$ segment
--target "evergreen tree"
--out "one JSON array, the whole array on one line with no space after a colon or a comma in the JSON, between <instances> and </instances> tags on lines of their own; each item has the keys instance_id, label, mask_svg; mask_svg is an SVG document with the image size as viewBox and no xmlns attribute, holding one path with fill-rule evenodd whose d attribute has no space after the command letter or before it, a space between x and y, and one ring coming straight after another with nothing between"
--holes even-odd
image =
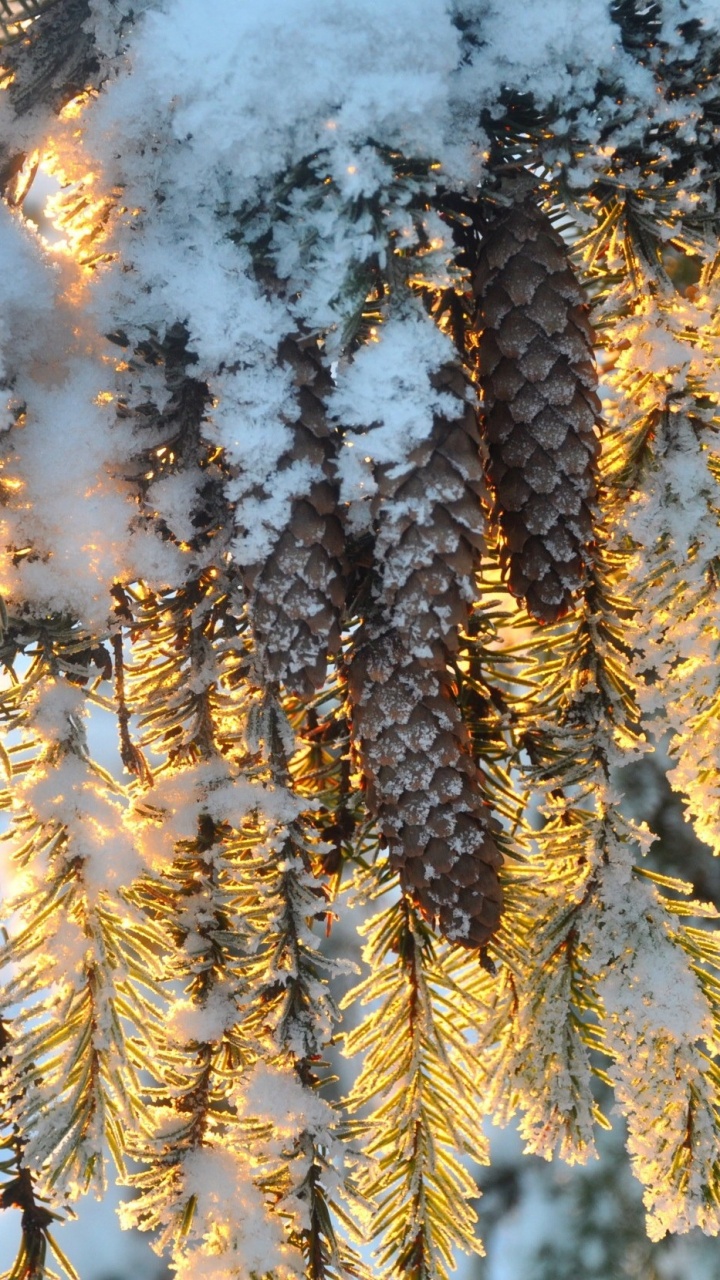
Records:
<instances>
[{"instance_id":1,"label":"evergreen tree","mask_svg":"<svg viewBox=\"0 0 720 1280\"><path fill-rule=\"evenodd\" d=\"M649 831L620 808L615 773L669 734L670 776L703 842L720 849L716 584L718 572L720 14L679 0L590 0L527 5L527 0L279 0L264 6L196 0L12 0L0 5L0 371L4 408L0 499L4 767L10 874L1 996L4 1204L23 1210L15 1280L72 1271L53 1223L85 1193L104 1189L109 1161L134 1193L123 1219L151 1232L180 1277L364 1276L368 1241L384 1274L444 1280L459 1249L479 1252L469 1162L487 1160L482 1120L518 1117L528 1152L580 1163L593 1154L608 1089L624 1115L632 1170L643 1186L649 1236L720 1229L720 960L715 907L647 857ZM353 896L372 910L343 1050L360 1064L348 1098L333 1101L325 1055L341 1033L332 979L351 965L329 957L322 937ZM57 180L51 246L33 224L27 199L39 170ZM89 745L100 713L117 720L117 769L101 767Z\"/></svg>"}]
</instances>

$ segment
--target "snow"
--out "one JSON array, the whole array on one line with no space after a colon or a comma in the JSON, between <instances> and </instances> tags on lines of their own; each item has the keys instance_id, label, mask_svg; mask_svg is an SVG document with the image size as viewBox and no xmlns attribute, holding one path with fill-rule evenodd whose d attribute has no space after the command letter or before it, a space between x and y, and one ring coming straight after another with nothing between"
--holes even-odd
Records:
<instances>
[{"instance_id":1,"label":"snow","mask_svg":"<svg viewBox=\"0 0 720 1280\"><path fill-rule=\"evenodd\" d=\"M222 667L221 602L231 595L233 624L242 612L241 576L270 558L294 505L318 481L321 465L294 455L302 395L278 353L288 336L312 342L332 379L325 426L348 535L376 535L377 600L439 552L455 556L461 533L429 527L436 507L453 506L455 489L429 480L421 495L391 507L379 482L409 477L439 418L456 419L459 401L435 385L457 352L422 304L419 286L461 282L447 225L430 205L442 186L473 194L487 166L489 118L507 92L529 96L550 123L537 144L537 168L571 186L578 223L591 227L598 173L620 192L643 182L644 214L665 244L704 210L713 106L662 89L689 10L682 0L662 0L660 16L669 54L626 51L607 0L393 0L217 0L209 19L206 0L90 0L88 20L107 79L78 115L13 121L9 100L0 101L1 136L19 150L44 149L63 189L58 205L106 202L102 259L89 269L77 257L82 211L53 249L14 211L0 204L0 383L4 392L0 591L10 614L42 632L53 624L91 642L118 627L116 584L172 594L214 571L218 595L198 608L202 653L177 675L183 635L144 630L152 661L168 660L170 694L222 703L201 750L184 720L179 758L162 722L149 720L155 776L110 782L92 765L85 735L91 699L114 696L63 677L49 640L31 689L8 693L8 716L29 753L11 788L17 847L37 831L8 901L29 932L4 1001L38 1000L12 1051L17 1072L41 1031L57 1034L49 1078L7 1086L35 1125L33 1106L49 1113L32 1131L30 1152L50 1162L69 1144L73 1090L89 1080L73 1062L83 1018L64 1039L65 1016L94 980L87 1043L103 1064L82 1097L96 1109L58 1186L77 1194L84 1160L101 1166L102 1113L126 1064L113 1038L113 994L125 988L140 882L157 890L164 907L147 953L165 964L167 1000L156 1064L174 1099L192 1074L194 1048L242 1043L241 1067L211 1065L217 1098L152 1209L169 1238L194 1195L196 1216L174 1245L177 1276L291 1275L300 1265L262 1191L261 1174L287 1177L286 1211L304 1224L308 1205L296 1195L312 1141L333 1152L335 1111L300 1079L333 1031L309 918L323 911L299 845L297 819L309 803L273 778L271 719L289 757L295 749L292 727ZM622 623L646 716L664 705L674 737L674 783L685 792L699 832L720 848L715 563L719 556L715 403L720 392L716 283L707 275L691 295L644 266L631 273L615 242L604 263L620 282L596 301L595 318L613 325L608 416L621 439L647 414L649 461L610 538L631 579L639 612ZM586 818L582 868L567 891L630 1135L631 1158L646 1183L651 1230L719 1227L703 1200L718 1142L703 1047L712 1042L711 1011L671 913L632 871L628 849L641 854L648 833L604 824L616 805L600 769L581 775ZM545 936L542 1011L525 994L497 1083L499 1114L523 1105L522 1135L530 1151L581 1160L593 1151L591 1068L577 1019L571 965ZM620 699L590 667L566 699L604 765L645 748L623 724ZM202 422L165 419L177 370L135 356L150 339L158 352L180 325L187 336L187 376L208 387ZM417 753L385 787L387 798L412 787L421 814L437 762L425 759L428 737L408 706L406 743ZM213 475L233 515L199 553L187 550L211 451ZM159 476L144 462L177 431L200 441ZM236 949L226 964L221 942L202 998L183 989L224 933ZM685 1190L672 1176L692 1103L694 1163ZM704 152L681 185L665 181L681 143ZM693 11L713 49L720 21L716 0L699 0ZM452 593L439 590L431 624L444 633L456 626ZM634 163L649 126L672 139L644 168ZM183 1126L180 1112L157 1122L155 1154ZM192 844L197 884L179 887L178 857ZM198 832L207 818L234 833L198 850ZM549 492L553 467L538 453L528 478ZM536 1187L531 1210L558 1230L549 1201ZM369 332L361 312L377 282L377 322ZM448 767L444 798L460 795L467 779ZM262 1016L252 1007L252 978L270 995ZM406 520L428 535L393 546ZM419 587L407 585L408 614L424 609ZM49 912L45 938L35 933L38 904ZM602 642L600 621L590 619L588 647ZM254 823L263 835L251 853L243 843ZM414 654L432 666L436 650L419 644ZM326 1181L342 1180L333 1154Z\"/></svg>"},{"instance_id":2,"label":"snow","mask_svg":"<svg viewBox=\"0 0 720 1280\"><path fill-rule=\"evenodd\" d=\"M408 316L391 317L383 327L378 340L363 347L349 364L338 370L335 390L329 401L330 416L354 430L347 443L356 446L352 454L342 453L339 464L343 499L352 502L364 497L367 489L363 470L359 480L357 456L391 468L391 475L399 475L410 466L408 455L431 434L434 415L445 415L452 419L457 415L457 402L452 395L434 390L431 379L454 356L450 341L420 312L411 312Z\"/></svg>"},{"instance_id":3,"label":"snow","mask_svg":"<svg viewBox=\"0 0 720 1280\"><path fill-rule=\"evenodd\" d=\"M668 923L649 884L632 878L630 864L619 858L601 873L602 914L588 926L595 932L588 940L592 947L593 965L601 975L599 989L608 1014L618 1025L618 1034L622 1037L630 1027L632 1035L670 1037L676 1045L690 1044L712 1036L710 1010L681 950L671 942Z\"/></svg>"},{"instance_id":4,"label":"snow","mask_svg":"<svg viewBox=\"0 0 720 1280\"><path fill-rule=\"evenodd\" d=\"M492 105L505 87L511 85L520 91L530 91L540 104L561 104L564 111L592 100L596 84L603 72L629 84L637 96L650 91L650 80L622 50L619 28L613 23L606 0L550 0L541 6L529 6L522 0L481 0L481 3L462 7L478 11L478 26L483 45L473 54L473 78L484 100Z\"/></svg>"},{"instance_id":5,"label":"snow","mask_svg":"<svg viewBox=\"0 0 720 1280\"><path fill-rule=\"evenodd\" d=\"M199 1275L217 1280L229 1280L240 1264L246 1274L278 1268L282 1277L293 1254L284 1243L281 1228L269 1221L262 1194L254 1183L251 1163L243 1152L209 1145L188 1152L183 1162L184 1190L187 1198L196 1197L196 1207L189 1239L179 1257L176 1272L178 1276L190 1278Z\"/></svg>"},{"instance_id":6,"label":"snow","mask_svg":"<svg viewBox=\"0 0 720 1280\"><path fill-rule=\"evenodd\" d=\"M37 239L18 216L13 216L5 204L0 204L0 382L12 374L19 353L34 345L35 329L40 319L46 316L52 302L54 287L54 273L52 265L44 259Z\"/></svg>"},{"instance_id":7,"label":"snow","mask_svg":"<svg viewBox=\"0 0 720 1280\"><path fill-rule=\"evenodd\" d=\"M105 127L114 125L128 142L133 137L140 154L158 129L178 143L163 160L166 172L174 169L181 153L182 183L211 194L216 188L218 167L224 168L227 182L243 182L246 192L328 142L343 148L373 136L407 151L430 155L440 149L446 120L445 83L457 62L457 38L443 4L435 0L398 0L389 11L383 0L347 0L340 6L318 0L272 0L260 9L220 0L212 22L207 21L203 0L176 0L166 12L150 11L138 25L130 52L134 76L109 88L101 113ZM209 67L212 71L213 94L207 93ZM239 154L244 158L241 167L233 162Z\"/></svg>"},{"instance_id":8,"label":"snow","mask_svg":"<svg viewBox=\"0 0 720 1280\"><path fill-rule=\"evenodd\" d=\"M279 1154L288 1143L298 1138L305 1129L326 1138L333 1126L334 1112L329 1103L316 1093L310 1095L293 1070L284 1071L260 1062L243 1082L242 1096L240 1100L240 1113L268 1123L272 1130L271 1142Z\"/></svg>"},{"instance_id":9,"label":"snow","mask_svg":"<svg viewBox=\"0 0 720 1280\"><path fill-rule=\"evenodd\" d=\"M214 989L209 999L202 1006L186 999L178 999L170 1009L167 1024L169 1036L173 1042L183 1046L190 1046L194 1043L211 1043L220 1041L226 1032L234 1026L238 1019L238 1006L233 992Z\"/></svg>"}]
</instances>

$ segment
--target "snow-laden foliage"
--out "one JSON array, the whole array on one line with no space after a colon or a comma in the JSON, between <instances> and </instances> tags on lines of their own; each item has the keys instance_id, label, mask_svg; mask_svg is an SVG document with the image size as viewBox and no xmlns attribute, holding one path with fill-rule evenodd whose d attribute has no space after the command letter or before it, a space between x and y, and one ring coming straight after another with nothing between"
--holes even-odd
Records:
<instances>
[{"instance_id":1,"label":"snow-laden foliage","mask_svg":"<svg viewBox=\"0 0 720 1280\"><path fill-rule=\"evenodd\" d=\"M578 1162L593 1154L602 1080L626 1118L631 1166L644 1187L649 1232L720 1231L720 960L713 905L693 900L693 886L645 865L648 831L621 812L614 772L668 734L672 776L703 839L720 849L718 703L718 225L720 19L714 3L550 0L269 0L264 5L196 0L8 0L0 5L0 378L3 400L0 506L4 806L9 816L0 1089L5 1107L3 1205L24 1209L16 1278L45 1275L47 1246L72 1275L52 1227L54 1211L105 1185L108 1156L134 1192L123 1221L149 1231L181 1277L356 1276L368 1271L360 1243L375 1241L381 1273L445 1280L458 1247L478 1251L468 1161L488 1158L481 1123L518 1114L529 1152ZM347 1100L331 1100L324 1055L339 1031L332 978L349 968L322 946L349 887L373 912L344 1048L362 1062ZM117 720L117 769L101 768L88 746L99 713ZM59 188L42 216L31 202L40 174Z\"/></svg>"}]
</instances>

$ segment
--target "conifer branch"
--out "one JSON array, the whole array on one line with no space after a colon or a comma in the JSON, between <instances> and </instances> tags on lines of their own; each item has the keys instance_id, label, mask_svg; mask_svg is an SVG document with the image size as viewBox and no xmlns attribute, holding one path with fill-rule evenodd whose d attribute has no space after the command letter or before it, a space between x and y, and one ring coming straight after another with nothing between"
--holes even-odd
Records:
<instances>
[{"instance_id":1,"label":"conifer branch","mask_svg":"<svg viewBox=\"0 0 720 1280\"><path fill-rule=\"evenodd\" d=\"M469 1202L477 1196L477 1188L460 1162L463 1156L485 1161L485 1148L478 1132L478 1117L472 1103L473 1053L464 1038L458 989L445 968L444 953L436 954L428 929L405 897L369 922L365 958L373 974L346 998L363 1004L380 1000L378 1008L344 1038L346 1055L363 1054L363 1064L348 1104L364 1113L375 1103L368 1117L369 1135L365 1145L372 1161L360 1182L365 1195L377 1202L371 1221L371 1236L379 1241L378 1260L384 1274L410 1276L415 1280L445 1280L454 1265L454 1250L482 1251L473 1233L474 1212Z\"/></svg>"},{"instance_id":2,"label":"conifer branch","mask_svg":"<svg viewBox=\"0 0 720 1280\"><path fill-rule=\"evenodd\" d=\"M0 40L3 70L11 77L6 89L13 112L20 122L26 117L57 114L70 100L90 86L98 84L100 65L92 36L82 29L90 14L89 0L52 0L44 5L35 3L29 16L33 18L30 28L17 41ZM0 146L0 189L4 190L24 163L28 145L15 149L4 139ZM0 13L0 37L7 36L8 26Z\"/></svg>"},{"instance_id":3,"label":"conifer branch","mask_svg":"<svg viewBox=\"0 0 720 1280\"><path fill-rule=\"evenodd\" d=\"M73 636L69 653L44 639L35 661L32 685L25 691L24 732L43 744L35 759L24 765L16 784L15 856L24 869L25 883L15 894L15 907L24 923L2 950L2 963L18 966L5 981L2 997L5 1007L27 1001L17 1016L2 1093L23 1137L23 1159L47 1186L59 1186L75 1196L89 1185L104 1187L104 1142L122 1168L125 1127L138 1112L136 1067L143 1061L143 1034L155 1018L146 997L152 986L151 935L129 909L120 886L102 875L100 853L112 831L132 863L132 844L122 834L122 814L91 767L84 738L82 685L88 677L88 663ZM73 790L92 814L93 829L82 831L72 796L63 795L63 788Z\"/></svg>"},{"instance_id":4,"label":"conifer branch","mask_svg":"<svg viewBox=\"0 0 720 1280\"><path fill-rule=\"evenodd\" d=\"M657 864L646 828L626 815L617 772L667 734L673 783L700 835L718 847L718 449L718 23L671 0L608 0L571 38L538 13L532 39L517 47L492 6L395 6L390 24L377 5L316 6L296 41L272 6L246 6L196 27L200 6L117 0L0 0L0 387L7 392L0 486L0 763L13 866L0 1012L9 1019L0 1090L7 1115L4 1201L25 1210L25 1240L11 1276L50 1275L48 1246L68 1272L41 1197L102 1188L106 1147L139 1193L123 1214L170 1246L177 1276L364 1277L356 1238L369 1230L384 1273L446 1280L457 1248L478 1252L467 1159L486 1158L481 1119L516 1116L530 1151L580 1161L591 1155L609 1086L626 1116L630 1159L644 1186L649 1231L720 1230L720 963L715 910ZM371 1012L345 1039L365 1059L345 1109L322 1096L336 1029L330 933L350 867L364 903L393 895L367 928L369 973L352 998ZM88 716L115 715L125 783L90 757ZM53 250L30 224L32 182L50 167L63 188L47 210L60 242ZM595 363L605 402L600 436Z\"/></svg>"},{"instance_id":5,"label":"conifer branch","mask_svg":"<svg viewBox=\"0 0 720 1280\"><path fill-rule=\"evenodd\" d=\"M271 1033L278 1065L287 1062L305 1095L311 1121L296 1137L292 1150L284 1154L287 1162L278 1189L281 1205L299 1205L299 1221L293 1233L301 1246L310 1280L362 1276L367 1273L354 1247L336 1231L335 1216L347 1226L353 1222L338 1200L338 1192L355 1208L359 1199L354 1180L344 1170L346 1159L342 1146L345 1126L328 1103L322 1103L316 1092L322 1087L323 1054L339 1016L327 986L327 976L355 968L323 957L312 931L314 920L324 919L328 888L316 873L323 871L320 844L310 813L293 820L281 834L275 851L271 844L263 876L269 922L248 970L249 989L256 993L248 1008L246 1027L259 1035ZM265 743L275 786L286 786L290 778L290 761L280 741ZM357 1240L357 1228L351 1225L351 1235Z\"/></svg>"}]
</instances>

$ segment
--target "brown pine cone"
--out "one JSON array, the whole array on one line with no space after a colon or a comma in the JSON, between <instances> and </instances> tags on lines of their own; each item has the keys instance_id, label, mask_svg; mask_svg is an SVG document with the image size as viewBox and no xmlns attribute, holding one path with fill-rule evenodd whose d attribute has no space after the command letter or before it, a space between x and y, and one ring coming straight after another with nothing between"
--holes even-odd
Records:
<instances>
[{"instance_id":1,"label":"brown pine cone","mask_svg":"<svg viewBox=\"0 0 720 1280\"><path fill-rule=\"evenodd\" d=\"M439 662L434 669L411 656L395 631L381 631L367 628L352 657L347 678L353 732L365 781L368 810L379 819L380 828L389 845L391 864L400 874L402 888L416 901L425 916L453 943L473 948L483 946L498 927L503 898L497 874L502 861L493 834L493 821L481 793L481 777L469 752L466 732L443 665Z\"/></svg>"},{"instance_id":2,"label":"brown pine cone","mask_svg":"<svg viewBox=\"0 0 720 1280\"><path fill-rule=\"evenodd\" d=\"M250 617L261 667L268 677L281 681L289 691L306 697L324 682L328 654L337 653L340 643L340 614L345 597L344 538L338 515L338 496L331 470L330 432L326 422L324 398L331 384L317 354L299 339L287 338L280 348L279 359L292 368L298 390L299 416L292 425L293 443L281 461L279 471L300 461L306 463L313 478L305 496L292 502L289 519L264 563L249 566L243 573L249 599Z\"/></svg>"},{"instance_id":3,"label":"brown pine cone","mask_svg":"<svg viewBox=\"0 0 720 1280\"><path fill-rule=\"evenodd\" d=\"M439 642L452 652L457 649L457 630L467 619L469 602L474 599L474 568L477 550L484 544L481 498L485 492L475 409L468 400L469 385L460 367L449 363L433 378L436 389L456 398L457 414L450 417L436 416L429 439L416 447L407 460L411 467L398 478L391 467L378 468L378 520L375 552L380 582L378 594L388 619L402 636L409 652L432 659L432 646Z\"/></svg>"},{"instance_id":4,"label":"brown pine cone","mask_svg":"<svg viewBox=\"0 0 720 1280\"><path fill-rule=\"evenodd\" d=\"M596 496L595 468L599 445L596 429L600 407L596 392L597 376L593 360L593 337L583 293L571 270L567 246L527 189L519 186L517 199L494 217L480 250L474 282L479 327L479 380L483 396L489 478L495 495L494 513L503 539L501 551L512 593L525 600L529 611L542 622L554 622L572 607L574 594L581 588L592 546L594 501Z\"/></svg>"}]
</instances>

